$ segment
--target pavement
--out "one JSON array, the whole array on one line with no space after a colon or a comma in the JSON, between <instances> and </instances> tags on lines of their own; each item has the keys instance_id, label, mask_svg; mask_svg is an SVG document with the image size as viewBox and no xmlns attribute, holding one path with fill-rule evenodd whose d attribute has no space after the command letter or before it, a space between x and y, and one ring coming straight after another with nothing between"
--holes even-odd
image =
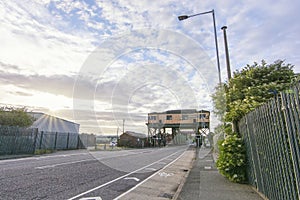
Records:
<instances>
[{"instance_id":1,"label":"pavement","mask_svg":"<svg viewBox=\"0 0 300 200\"><path fill-rule=\"evenodd\" d=\"M137 199L150 200L164 200L168 199L179 200L194 200L198 199L205 200L212 200L216 199L225 200L261 200L265 199L250 185L233 183L221 175L219 173L215 165L214 156L211 149L201 148L197 150L195 148L191 148L183 153L181 157L174 162L164 168L151 176L126 193L116 199L127 200L133 200Z\"/></svg>"}]
</instances>

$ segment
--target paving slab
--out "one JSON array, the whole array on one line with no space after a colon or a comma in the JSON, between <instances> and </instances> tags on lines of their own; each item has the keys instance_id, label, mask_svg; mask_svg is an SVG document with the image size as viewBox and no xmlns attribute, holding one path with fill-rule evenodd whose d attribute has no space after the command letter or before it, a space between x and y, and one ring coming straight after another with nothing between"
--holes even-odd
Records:
<instances>
[{"instance_id":1,"label":"paving slab","mask_svg":"<svg viewBox=\"0 0 300 200\"><path fill-rule=\"evenodd\" d=\"M200 149L197 154L201 155L203 156L197 156L198 159L196 160L194 165L186 180L184 185L177 198L177 200L194 200L198 199L205 200L219 199L224 200L260 200L264 199L249 185L245 184L240 184L231 182L220 174L216 168L212 152L204 156L203 151L207 150Z\"/></svg>"}]
</instances>

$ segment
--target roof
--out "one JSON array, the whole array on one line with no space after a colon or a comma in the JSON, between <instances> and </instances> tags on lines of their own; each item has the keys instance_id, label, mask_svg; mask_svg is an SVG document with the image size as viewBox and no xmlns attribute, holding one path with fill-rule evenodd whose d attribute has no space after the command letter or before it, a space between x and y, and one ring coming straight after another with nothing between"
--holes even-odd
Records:
<instances>
[{"instance_id":1,"label":"roof","mask_svg":"<svg viewBox=\"0 0 300 200\"><path fill-rule=\"evenodd\" d=\"M201 110L197 111L196 109L182 109L178 110L170 110L162 112L153 112L148 114L181 114L196 113L209 113L209 111L205 110Z\"/></svg>"},{"instance_id":2,"label":"roof","mask_svg":"<svg viewBox=\"0 0 300 200\"><path fill-rule=\"evenodd\" d=\"M69 133L79 133L79 127L80 125L76 123L63 119L49 115L43 113L39 113L31 112L32 113L28 113L36 119L32 125L31 127L36 128L38 128L39 131L54 132Z\"/></svg>"},{"instance_id":3,"label":"roof","mask_svg":"<svg viewBox=\"0 0 300 200\"><path fill-rule=\"evenodd\" d=\"M139 138L147 138L147 136L146 135L142 133L138 133L129 131L127 131L124 133L122 134L127 134L134 137Z\"/></svg>"}]
</instances>

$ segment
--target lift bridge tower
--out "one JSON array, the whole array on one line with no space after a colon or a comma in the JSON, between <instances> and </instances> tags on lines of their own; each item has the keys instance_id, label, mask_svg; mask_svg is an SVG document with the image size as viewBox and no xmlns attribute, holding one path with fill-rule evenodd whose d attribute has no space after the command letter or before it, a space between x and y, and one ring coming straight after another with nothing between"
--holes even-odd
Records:
<instances>
[{"instance_id":1,"label":"lift bridge tower","mask_svg":"<svg viewBox=\"0 0 300 200\"><path fill-rule=\"evenodd\" d=\"M153 146L157 144L157 145L161 145L161 143L165 142L168 136L166 132L166 128L172 129L172 133L171 136L173 141L179 135L189 134L194 137L198 148L202 145L202 141L203 137L208 135L210 131L210 112L205 110L201 110L197 111L196 109L185 109L183 110L170 110L163 112L158 112L148 113L148 121L146 124L148 128L148 140Z\"/></svg>"}]
</instances>

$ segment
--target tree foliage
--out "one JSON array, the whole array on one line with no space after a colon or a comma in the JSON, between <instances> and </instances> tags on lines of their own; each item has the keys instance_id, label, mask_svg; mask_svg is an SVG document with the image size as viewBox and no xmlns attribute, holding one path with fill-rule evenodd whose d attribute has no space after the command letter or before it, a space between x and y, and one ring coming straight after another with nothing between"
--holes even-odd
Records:
<instances>
[{"instance_id":1,"label":"tree foliage","mask_svg":"<svg viewBox=\"0 0 300 200\"><path fill-rule=\"evenodd\" d=\"M213 111L216 116L217 116L220 121L224 122L224 120L226 109L226 98L225 89L225 85L221 85L219 84L215 89L215 93L213 94L212 95L213 104L215 109Z\"/></svg>"},{"instance_id":2,"label":"tree foliage","mask_svg":"<svg viewBox=\"0 0 300 200\"><path fill-rule=\"evenodd\" d=\"M245 115L267 101L279 92L286 90L290 87L293 81L298 80L293 71L293 65L287 64L280 60L268 65L264 60L259 64L255 62L253 65L248 65L240 71L235 71L233 78L228 82L230 83L224 85L224 89L218 86L215 93L212 96L214 104L214 113L217 115L224 115L218 118L223 120L223 129L219 128L220 131L224 131L227 135L224 140L220 141L219 146L220 154L217 162L217 166L220 172L230 180L236 182L244 182L246 179L246 159L245 148L241 137L235 132L228 127L228 122L230 122L234 125Z\"/></svg>"},{"instance_id":3,"label":"tree foliage","mask_svg":"<svg viewBox=\"0 0 300 200\"><path fill-rule=\"evenodd\" d=\"M235 72L233 78L230 80L229 85L226 85L226 96L227 112L225 117L225 121L237 121L243 116L253 110L267 101L279 92L288 89L295 77L293 70L293 66L289 64L285 64L284 61L279 60L272 64L268 64L263 60L260 65L255 62L252 66L248 65L243 69L239 72Z\"/></svg>"},{"instance_id":4,"label":"tree foliage","mask_svg":"<svg viewBox=\"0 0 300 200\"><path fill-rule=\"evenodd\" d=\"M29 116L26 111L27 111L25 107L23 108L5 107L0 107L0 125L7 126L12 126L27 127L31 126L34 121L33 117Z\"/></svg>"}]
</instances>

